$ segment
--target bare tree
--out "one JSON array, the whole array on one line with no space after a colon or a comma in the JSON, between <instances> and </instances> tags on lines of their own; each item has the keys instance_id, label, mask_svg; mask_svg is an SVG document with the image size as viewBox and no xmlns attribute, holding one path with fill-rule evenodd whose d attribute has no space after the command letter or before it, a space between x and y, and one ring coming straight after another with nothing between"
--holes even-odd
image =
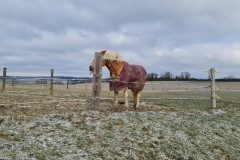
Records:
<instances>
[{"instance_id":1,"label":"bare tree","mask_svg":"<svg viewBox=\"0 0 240 160\"><path fill-rule=\"evenodd\" d=\"M147 80L151 81L155 81L158 80L159 75L156 73L151 73L147 74Z\"/></svg>"},{"instance_id":2,"label":"bare tree","mask_svg":"<svg viewBox=\"0 0 240 160\"><path fill-rule=\"evenodd\" d=\"M190 80L191 76L192 75L188 72L181 72L179 76L176 76L176 79L179 80Z\"/></svg>"},{"instance_id":3,"label":"bare tree","mask_svg":"<svg viewBox=\"0 0 240 160\"><path fill-rule=\"evenodd\" d=\"M160 77L161 80L173 80L173 74L171 72L167 71L167 72L161 74Z\"/></svg>"},{"instance_id":4,"label":"bare tree","mask_svg":"<svg viewBox=\"0 0 240 160\"><path fill-rule=\"evenodd\" d=\"M185 80L189 80L191 77L191 76L190 72L184 72L184 78Z\"/></svg>"}]
</instances>

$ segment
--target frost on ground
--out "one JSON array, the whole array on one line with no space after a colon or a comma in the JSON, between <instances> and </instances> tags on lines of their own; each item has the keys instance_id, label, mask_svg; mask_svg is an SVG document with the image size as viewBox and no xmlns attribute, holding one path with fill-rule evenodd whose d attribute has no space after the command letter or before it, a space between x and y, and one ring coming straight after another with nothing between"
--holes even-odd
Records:
<instances>
[{"instance_id":1,"label":"frost on ground","mask_svg":"<svg viewBox=\"0 0 240 160\"><path fill-rule=\"evenodd\" d=\"M179 112L165 112L159 111L137 112L111 112L89 111L63 114L52 114L33 118L21 116L17 117L5 116L0 116L0 159L85 159L137 159L215 159L238 159L240 156L240 114L229 114L226 112L218 112L218 114L214 114L210 112L197 111Z\"/></svg>"}]
</instances>

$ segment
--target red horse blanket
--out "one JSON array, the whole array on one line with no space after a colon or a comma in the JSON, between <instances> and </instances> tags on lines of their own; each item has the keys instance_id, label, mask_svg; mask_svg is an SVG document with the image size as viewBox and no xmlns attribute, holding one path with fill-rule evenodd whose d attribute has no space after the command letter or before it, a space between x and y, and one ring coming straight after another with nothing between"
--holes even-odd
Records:
<instances>
[{"instance_id":1,"label":"red horse blanket","mask_svg":"<svg viewBox=\"0 0 240 160\"><path fill-rule=\"evenodd\" d=\"M118 79L110 81L110 90L120 91L125 89L127 87L133 91L131 92L138 92L142 90L143 90L144 87L147 74L147 73L143 67L139 65L129 65L127 62L123 61L123 68L118 77Z\"/></svg>"}]
</instances>

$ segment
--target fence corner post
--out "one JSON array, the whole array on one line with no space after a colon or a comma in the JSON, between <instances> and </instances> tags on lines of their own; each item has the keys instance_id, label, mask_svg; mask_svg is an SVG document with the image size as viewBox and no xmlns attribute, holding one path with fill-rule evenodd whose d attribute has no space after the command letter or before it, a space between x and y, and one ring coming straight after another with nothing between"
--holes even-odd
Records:
<instances>
[{"instance_id":1,"label":"fence corner post","mask_svg":"<svg viewBox=\"0 0 240 160\"><path fill-rule=\"evenodd\" d=\"M4 66L3 71L2 83L2 87L1 91L4 91L5 89L6 82L6 78L7 68L5 67Z\"/></svg>"},{"instance_id":2,"label":"fence corner post","mask_svg":"<svg viewBox=\"0 0 240 160\"><path fill-rule=\"evenodd\" d=\"M92 94L92 100L91 109L99 108L100 102L101 83L102 75L102 63L103 55L101 53L97 52L95 52L95 64L93 73L93 77Z\"/></svg>"}]
</instances>

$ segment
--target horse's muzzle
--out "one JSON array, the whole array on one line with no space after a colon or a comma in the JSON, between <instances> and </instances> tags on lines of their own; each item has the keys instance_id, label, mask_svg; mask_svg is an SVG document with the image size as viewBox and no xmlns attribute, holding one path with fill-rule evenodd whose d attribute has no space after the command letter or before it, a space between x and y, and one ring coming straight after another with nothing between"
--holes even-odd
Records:
<instances>
[{"instance_id":1,"label":"horse's muzzle","mask_svg":"<svg viewBox=\"0 0 240 160\"><path fill-rule=\"evenodd\" d=\"M89 71L93 72L94 70L94 68L91 64L89 67Z\"/></svg>"}]
</instances>

